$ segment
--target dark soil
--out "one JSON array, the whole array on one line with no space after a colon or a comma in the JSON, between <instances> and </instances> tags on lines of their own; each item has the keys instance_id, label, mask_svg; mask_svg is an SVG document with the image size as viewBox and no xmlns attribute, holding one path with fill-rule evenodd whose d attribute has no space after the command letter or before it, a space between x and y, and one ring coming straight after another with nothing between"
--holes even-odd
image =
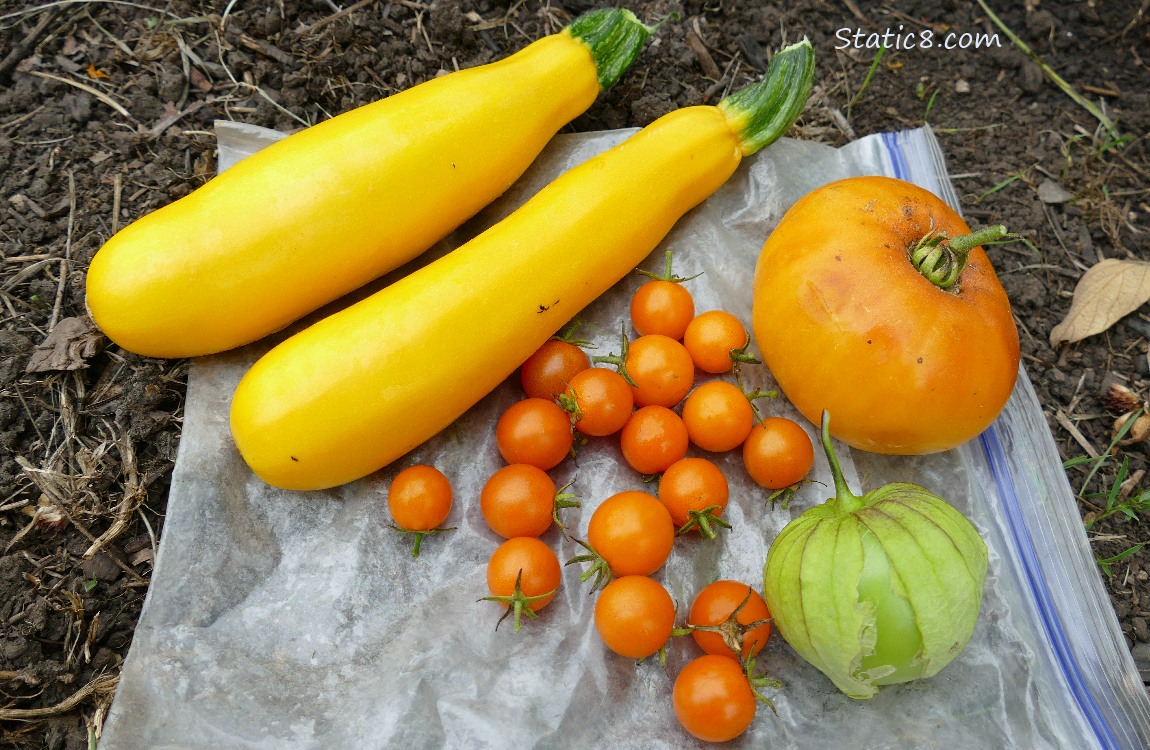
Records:
<instances>
[{"instance_id":1,"label":"dark soil","mask_svg":"<svg viewBox=\"0 0 1150 750\"><path fill-rule=\"evenodd\" d=\"M180 433L187 363L140 358L106 342L84 317L84 272L94 252L119 227L195 189L215 172L213 119L231 119L291 131L453 70L493 61L558 28L592 4L582 0L417 2L307 0L201 5L186 1L28 4L0 0L0 586L0 746L79 749L100 732L148 585ZM1150 258L1150 162L1144 137L1150 123L1150 9L1136 0L994 2L1003 20L1055 72L1108 113L1126 139L1116 140L1004 36L976 3L941 0L756 2L727 0L642 0L628 5L650 23L674 14L626 77L569 128L576 131L641 126L676 107L711 102L754 79L772 49L807 34L820 57L816 93L792 136L838 145L867 133L931 124L939 135L971 223L1004 223L1027 241L998 247L992 254L1020 324L1024 360L1065 460L1106 452L1120 407L1101 400L1102 384L1116 377L1143 398L1150 383L1150 319L1138 312L1081 343L1051 348L1049 332L1066 313L1077 278L1102 258ZM1150 669L1150 530L1141 514L1148 446L1137 442L1105 462L1084 487L1089 465L1068 468L1119 621L1139 666ZM841 49L837 30L898 31L933 32L932 49L888 49L872 70L876 48ZM998 34L998 46L944 50L950 32ZM1104 494L1118 482L1122 458L1130 461L1116 501L1131 511L1107 514Z\"/></svg>"}]
</instances>

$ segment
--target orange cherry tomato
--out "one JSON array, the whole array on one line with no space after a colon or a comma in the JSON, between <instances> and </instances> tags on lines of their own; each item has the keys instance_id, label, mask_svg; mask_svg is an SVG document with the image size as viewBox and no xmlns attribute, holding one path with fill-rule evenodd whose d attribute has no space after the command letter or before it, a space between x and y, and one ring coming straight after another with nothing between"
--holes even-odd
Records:
<instances>
[{"instance_id":1,"label":"orange cherry tomato","mask_svg":"<svg viewBox=\"0 0 1150 750\"><path fill-rule=\"evenodd\" d=\"M802 427L792 420L781 417L771 417L755 424L743 447L743 462L748 473L757 484L766 488L778 490L791 486L803 479L813 467L814 457L813 443Z\"/></svg>"},{"instance_id":2,"label":"orange cherry tomato","mask_svg":"<svg viewBox=\"0 0 1150 750\"><path fill-rule=\"evenodd\" d=\"M727 505L729 497L729 485L722 471L712 462L706 459L689 457L676 462L666 469L659 481L658 496L667 508L676 527L680 529L697 527L707 535L713 537L709 524L720 516ZM706 509L711 509L708 514L700 515Z\"/></svg>"},{"instance_id":3,"label":"orange cherry tomato","mask_svg":"<svg viewBox=\"0 0 1150 750\"><path fill-rule=\"evenodd\" d=\"M520 613L531 617L553 600L561 581L561 567L555 552L545 543L534 537L518 537L507 540L496 549L489 560L486 577L492 600L499 602L509 609L509 614L514 614L516 631L520 626Z\"/></svg>"},{"instance_id":4,"label":"orange cherry tomato","mask_svg":"<svg viewBox=\"0 0 1150 750\"><path fill-rule=\"evenodd\" d=\"M643 659L656 653L663 647L673 631L675 616L675 605L670 595L660 583L646 576L629 575L614 579L599 594L594 611L594 620L597 631L606 646L619 655L633 659Z\"/></svg>"},{"instance_id":5,"label":"orange cherry tomato","mask_svg":"<svg viewBox=\"0 0 1150 750\"><path fill-rule=\"evenodd\" d=\"M987 428L1003 408L1014 387L1020 360L1019 338L1008 299L982 247L971 248L955 285L943 288L930 278L946 275L929 270L923 274L910 259L928 233L946 233L949 243L971 231L958 214L930 192L902 181L884 177L862 177L837 181L809 193L786 212L762 249L754 278L753 329L758 348L782 390L806 418L817 424L824 410L833 415L832 434L855 448L887 454L921 454L947 450L973 438Z\"/></svg>"},{"instance_id":6,"label":"orange cherry tomato","mask_svg":"<svg viewBox=\"0 0 1150 750\"><path fill-rule=\"evenodd\" d=\"M766 622L749 629L745 626L771 618L770 612L762 596L747 584L730 580L717 580L703 588L696 596L689 613L688 624L694 626L722 626L741 605L739 613L731 624L734 640L741 642L742 656L747 657L761 653L771 633L771 622ZM721 633L708 631L694 630L691 635L703 652L735 658L739 656L726 643ZM738 639L738 631L742 631L742 637Z\"/></svg>"},{"instance_id":7,"label":"orange cherry tomato","mask_svg":"<svg viewBox=\"0 0 1150 750\"><path fill-rule=\"evenodd\" d=\"M637 406L658 405L670 408L677 405L690 391L694 381L694 365L688 352L680 342L662 334L653 334L640 337L630 343L625 362L625 368L628 375L635 384L633 388L634 401Z\"/></svg>"},{"instance_id":8,"label":"orange cherry tomato","mask_svg":"<svg viewBox=\"0 0 1150 750\"><path fill-rule=\"evenodd\" d=\"M624 491L607 498L594 511L588 525L587 541L590 547L604 559L614 576L636 575L645 576L652 574L662 566L669 556L674 542L675 530L671 517L665 506L655 496L639 491Z\"/></svg>"},{"instance_id":9,"label":"orange cherry tomato","mask_svg":"<svg viewBox=\"0 0 1150 750\"><path fill-rule=\"evenodd\" d=\"M388 507L394 521L402 529L413 531L424 531L433 529L441 525L449 515L452 506L453 496L452 488L446 476L434 467L426 465L415 465L398 472L390 483L388 493Z\"/></svg>"},{"instance_id":10,"label":"orange cherry tomato","mask_svg":"<svg viewBox=\"0 0 1150 750\"><path fill-rule=\"evenodd\" d=\"M690 354L697 369L707 373L718 374L730 372L738 356L745 356L747 362L754 359L748 355L733 354L745 349L749 341L749 335L741 321L731 313L721 310L712 310L701 313L690 322L683 335L683 344Z\"/></svg>"},{"instance_id":11,"label":"orange cherry tomato","mask_svg":"<svg viewBox=\"0 0 1150 750\"><path fill-rule=\"evenodd\" d=\"M750 433L754 422L754 413L750 400L735 384L720 380L713 380L700 385L689 395L683 405L682 416L691 443L706 451L721 452L731 450L742 444Z\"/></svg>"},{"instance_id":12,"label":"orange cherry tomato","mask_svg":"<svg viewBox=\"0 0 1150 750\"><path fill-rule=\"evenodd\" d=\"M524 362L520 369L520 378L523 389L528 397L537 398L552 399L565 391L570 380L575 374L590 367L589 357L579 346L559 339L551 339L546 342Z\"/></svg>"},{"instance_id":13,"label":"orange cherry tomato","mask_svg":"<svg viewBox=\"0 0 1150 750\"><path fill-rule=\"evenodd\" d=\"M681 283L660 279L655 279L645 283L636 291L631 300L630 313L633 326L640 335L660 334L675 339L681 339L694 314L695 307L692 295Z\"/></svg>"},{"instance_id":14,"label":"orange cherry tomato","mask_svg":"<svg viewBox=\"0 0 1150 750\"><path fill-rule=\"evenodd\" d=\"M496 437L498 449L505 460L510 464L520 463L529 464L546 471L556 467L569 453L573 444L570 421L566 412L552 401L539 398L528 398L517 402L507 409L497 422Z\"/></svg>"},{"instance_id":15,"label":"orange cherry tomato","mask_svg":"<svg viewBox=\"0 0 1150 750\"><path fill-rule=\"evenodd\" d=\"M634 404L632 389L617 371L595 367L578 372L570 381L566 394L570 403L576 429L588 436L606 436L619 431L631 416Z\"/></svg>"},{"instance_id":16,"label":"orange cherry tomato","mask_svg":"<svg viewBox=\"0 0 1150 750\"><path fill-rule=\"evenodd\" d=\"M556 486L545 471L529 464L511 464L496 471L485 483L480 494L480 506L482 514L489 527L497 534L508 539L516 537L538 537L548 530L552 524L555 507Z\"/></svg>"},{"instance_id":17,"label":"orange cherry tomato","mask_svg":"<svg viewBox=\"0 0 1150 750\"><path fill-rule=\"evenodd\" d=\"M707 654L693 660L683 667L674 684L672 698L674 711L684 729L697 738L709 742L725 742L742 734L752 724L756 711L756 698L740 664L734 659L724 656Z\"/></svg>"},{"instance_id":18,"label":"orange cherry tomato","mask_svg":"<svg viewBox=\"0 0 1150 750\"><path fill-rule=\"evenodd\" d=\"M667 407L653 405L643 407L635 411L622 429L620 435L620 445L625 461L640 474L659 474L672 464L686 455L689 443L687 429L681 417Z\"/></svg>"}]
</instances>

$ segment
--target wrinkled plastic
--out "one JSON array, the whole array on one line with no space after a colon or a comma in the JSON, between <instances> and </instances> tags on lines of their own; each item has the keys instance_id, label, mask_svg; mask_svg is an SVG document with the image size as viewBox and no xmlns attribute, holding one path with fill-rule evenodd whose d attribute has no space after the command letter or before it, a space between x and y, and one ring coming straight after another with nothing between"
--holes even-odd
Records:
<instances>
[{"instance_id":1,"label":"wrinkled plastic","mask_svg":"<svg viewBox=\"0 0 1150 750\"><path fill-rule=\"evenodd\" d=\"M100 746L104 748L680 748L700 746L680 729L671 709L672 679L697 650L690 637L673 640L665 672L653 659L639 664L606 651L593 629L593 602L576 566L566 567L558 598L518 634L507 624L495 630L501 607L485 600L485 563L499 541L485 526L476 499L483 483L502 463L493 439L496 419L522 393L513 377L441 434L377 475L331 491L300 493L275 490L250 474L228 434L228 399L244 370L270 341L192 362L181 446L152 584ZM990 547L990 570L979 621L967 650L933 679L886 687L870 701L851 701L774 634L759 664L785 685L767 692L779 714L762 707L752 727L732 747L1049 748L1138 747L1150 737L1150 709L1096 570L1048 429L1024 372L1006 412L984 437L943 455L909 459L874 456L835 446L849 482L858 491L895 479L919 482L947 498L971 519ZM872 136L840 149L785 139L747 161L727 185L683 220L643 266L659 270L665 249L674 249L677 274L704 274L690 283L699 311L722 307L750 324L750 282L759 249L771 227L794 200L822 183L858 173L904 176L955 201L933 136L918 130ZM737 453L715 457L731 483L730 529L713 542L695 536L678 539L669 563L657 575L685 613L695 592L717 577L740 579L759 588L769 542L789 520L831 493L830 471L818 451L813 483L805 485L786 508L771 506L745 475ZM410 539L388 527L386 485L400 467L430 462L448 474L457 492L448 532L426 538L419 559L410 557ZM582 535L594 507L615 491L652 488L625 466L614 439L592 439L552 474L558 485L571 481L584 506L563 513L572 535ZM509 194L418 262L425 262L509 212L556 173L627 137L627 131L558 137ZM579 332L603 354L619 351L619 327L640 277L632 274L585 310ZM219 129L222 162L270 137L266 132L226 124ZM581 550L553 529L543 537L565 561ZM814 439L816 429L781 401L759 403L768 413L796 417ZM748 386L773 386L764 366L744 369Z\"/></svg>"}]
</instances>

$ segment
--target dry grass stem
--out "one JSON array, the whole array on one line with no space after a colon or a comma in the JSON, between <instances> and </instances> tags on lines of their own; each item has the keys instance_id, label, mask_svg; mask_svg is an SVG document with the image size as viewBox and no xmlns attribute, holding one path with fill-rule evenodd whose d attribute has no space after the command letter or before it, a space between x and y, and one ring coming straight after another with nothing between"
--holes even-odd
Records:
<instances>
[{"instance_id":1,"label":"dry grass stem","mask_svg":"<svg viewBox=\"0 0 1150 750\"><path fill-rule=\"evenodd\" d=\"M95 88L69 78L64 77L40 71L28 71L29 74L46 79L60 82L72 86L92 95L102 102L106 104L131 121L135 122L135 118L121 105L99 90Z\"/></svg>"},{"instance_id":2,"label":"dry grass stem","mask_svg":"<svg viewBox=\"0 0 1150 750\"><path fill-rule=\"evenodd\" d=\"M0 721L33 721L67 713L77 707L91 696L108 696L114 693L119 681L119 676L101 675L90 682L62 701L52 706L42 708L26 709L0 708Z\"/></svg>"}]
</instances>

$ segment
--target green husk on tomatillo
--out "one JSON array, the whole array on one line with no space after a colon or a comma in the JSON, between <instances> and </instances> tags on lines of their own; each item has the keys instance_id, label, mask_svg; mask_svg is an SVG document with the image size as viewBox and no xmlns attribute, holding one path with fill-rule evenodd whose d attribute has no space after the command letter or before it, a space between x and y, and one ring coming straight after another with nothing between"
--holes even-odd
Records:
<instances>
[{"instance_id":1,"label":"green husk on tomatillo","mask_svg":"<svg viewBox=\"0 0 1150 750\"><path fill-rule=\"evenodd\" d=\"M831 444L828 414L823 412L822 443L833 473L836 496L806 511L783 528L769 550L764 572L764 595L778 631L796 652L826 675L844 694L860 700L875 696L880 686L933 676L954 659L969 642L978 616L988 563L987 547L971 523L954 507L925 488L911 483L891 483L858 497L849 491Z\"/></svg>"}]
</instances>

